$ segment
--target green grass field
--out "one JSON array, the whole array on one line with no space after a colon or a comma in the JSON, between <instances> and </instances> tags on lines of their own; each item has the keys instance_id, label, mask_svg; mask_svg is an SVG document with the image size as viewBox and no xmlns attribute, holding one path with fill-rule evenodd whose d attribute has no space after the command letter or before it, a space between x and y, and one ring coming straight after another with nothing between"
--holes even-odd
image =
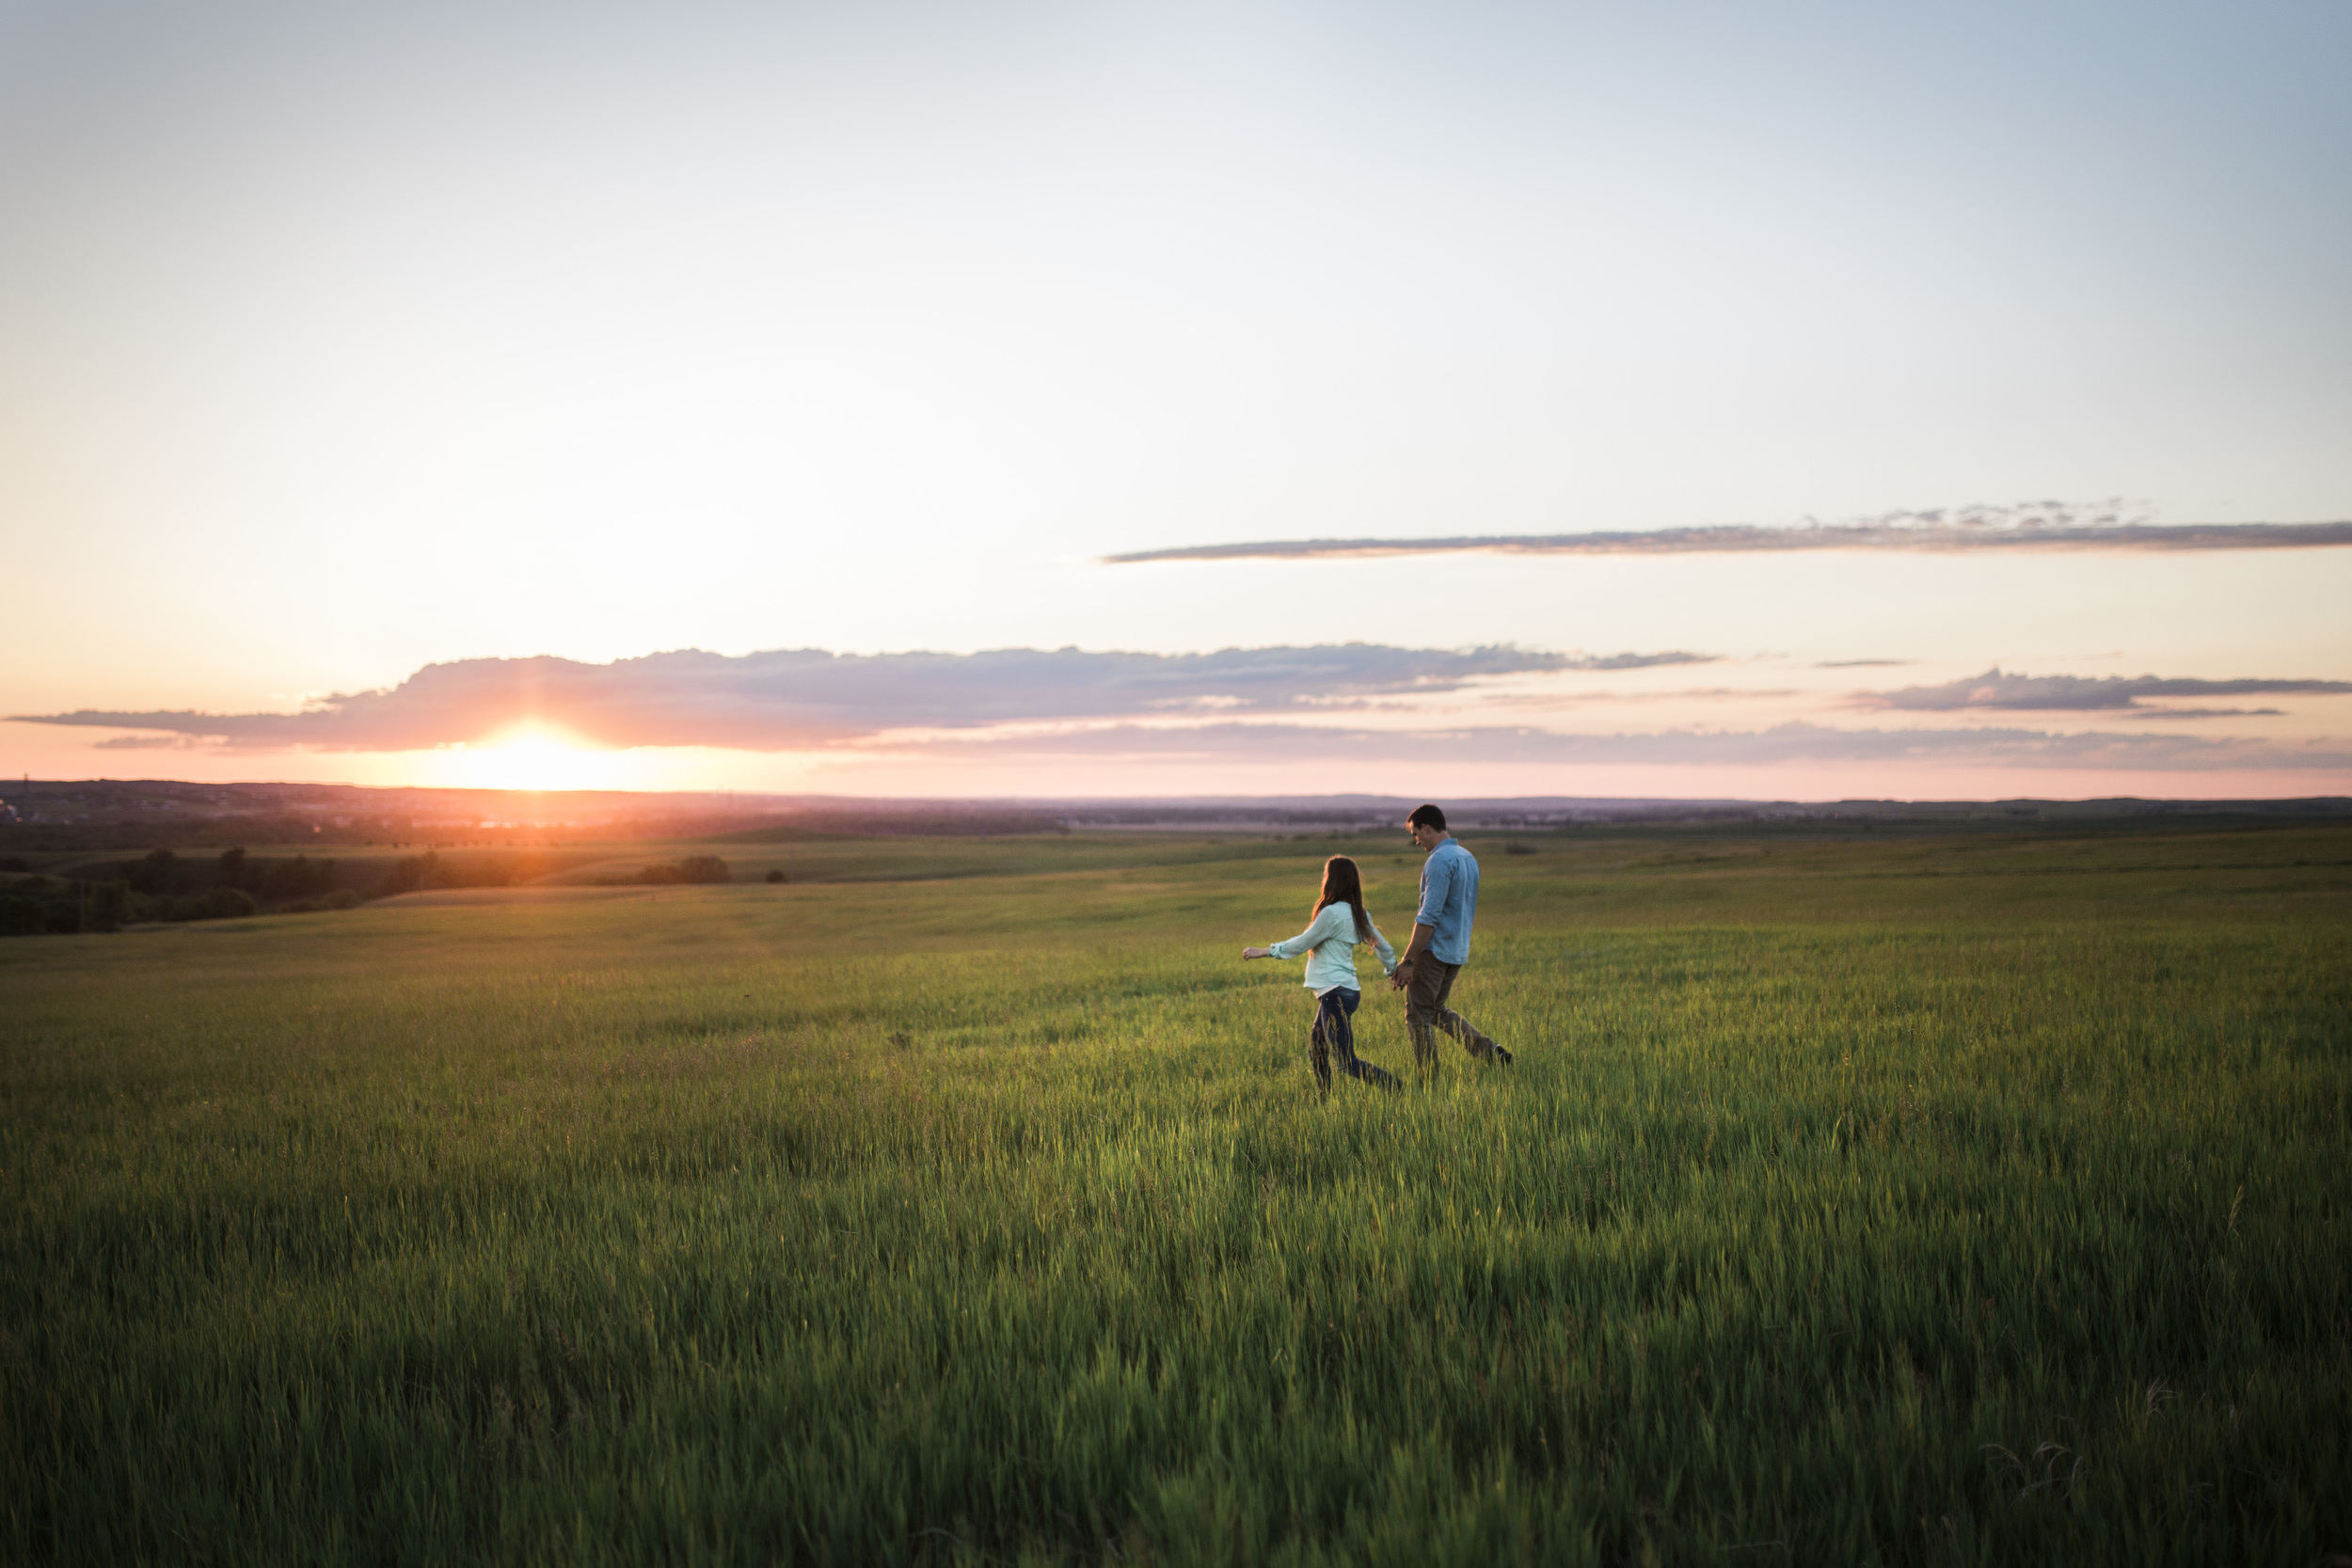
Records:
<instances>
[{"instance_id":1,"label":"green grass field","mask_svg":"<svg viewBox=\"0 0 2352 1568\"><path fill-rule=\"evenodd\" d=\"M1476 951L1455 1003L1519 1054L1507 1073L1451 1053L1431 1086L1313 1095L1298 969L1236 955L1304 926L1324 854L1359 854L1376 919L1401 940L1419 859L1398 835L1302 842L1176 837L818 842L730 854L741 875L789 865L789 885L432 893L342 912L0 943L0 1549L6 1560L1390 1563L2314 1562L2352 1538L2352 828L1893 837L1620 832L1471 840L1486 870ZM1367 989L1359 1049L1410 1075L1400 1004Z\"/></svg>"}]
</instances>

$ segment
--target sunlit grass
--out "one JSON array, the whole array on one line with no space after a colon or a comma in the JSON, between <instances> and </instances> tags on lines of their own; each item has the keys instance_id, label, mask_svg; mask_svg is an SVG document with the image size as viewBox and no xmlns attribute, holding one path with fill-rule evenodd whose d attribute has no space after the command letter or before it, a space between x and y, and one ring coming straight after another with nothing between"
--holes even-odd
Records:
<instances>
[{"instance_id":1,"label":"sunlit grass","mask_svg":"<svg viewBox=\"0 0 2352 1568\"><path fill-rule=\"evenodd\" d=\"M2352 834L2307 832L1887 846L1549 841L1526 858L1490 854L1479 946L1456 1002L1519 1055L1507 1075L1453 1053L1432 1088L1313 1096L1295 967L1239 964L1238 947L1300 927L1324 845L961 846L958 879L665 890L658 901L404 909L0 945L1 1539L10 1559L1083 1561L2305 1561L2352 1542L2352 1346L2344 1228L2352 1151ZM1358 1019L1363 1053L1410 1073L1399 1006L1375 991ZM1376 917L1403 927L1412 863L1364 849ZM915 870L920 847L875 846L878 863Z\"/></svg>"}]
</instances>

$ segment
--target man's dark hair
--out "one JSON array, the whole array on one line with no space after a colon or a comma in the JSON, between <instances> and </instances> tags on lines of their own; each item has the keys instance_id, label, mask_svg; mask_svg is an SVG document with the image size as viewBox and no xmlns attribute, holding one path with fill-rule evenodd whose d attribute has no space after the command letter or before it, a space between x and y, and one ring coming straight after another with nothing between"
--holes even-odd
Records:
<instances>
[{"instance_id":1,"label":"man's dark hair","mask_svg":"<svg viewBox=\"0 0 2352 1568\"><path fill-rule=\"evenodd\" d=\"M1408 825L1415 827L1428 827L1441 832L1448 832L1445 815L1439 807L1431 803L1425 803L1414 809L1408 817Z\"/></svg>"}]
</instances>

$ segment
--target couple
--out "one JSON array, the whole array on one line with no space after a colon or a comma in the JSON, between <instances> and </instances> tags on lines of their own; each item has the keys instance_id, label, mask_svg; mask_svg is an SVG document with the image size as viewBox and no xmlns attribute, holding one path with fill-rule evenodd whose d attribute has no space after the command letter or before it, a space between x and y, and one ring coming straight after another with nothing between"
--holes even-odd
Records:
<instances>
[{"instance_id":1,"label":"couple","mask_svg":"<svg viewBox=\"0 0 2352 1568\"><path fill-rule=\"evenodd\" d=\"M1359 942L1373 943L1393 988L1406 990L1406 1018L1418 1069L1433 1074L1438 1064L1434 1032L1441 1028L1475 1057L1507 1067L1513 1055L1444 1004L1467 958L1480 877L1476 861L1448 832L1443 812L1432 803L1412 811L1406 824L1416 845L1426 853L1413 935L1401 961L1365 910L1359 868L1352 859L1339 855L1327 861L1313 920L1302 934L1269 947L1246 947L1244 959L1310 956L1304 984L1317 993L1318 1006L1310 1037L1311 1060L1320 1089L1327 1095L1334 1054L1342 1071L1379 1087L1401 1087L1394 1075L1355 1055L1350 1018L1359 1003L1353 949Z\"/></svg>"}]
</instances>

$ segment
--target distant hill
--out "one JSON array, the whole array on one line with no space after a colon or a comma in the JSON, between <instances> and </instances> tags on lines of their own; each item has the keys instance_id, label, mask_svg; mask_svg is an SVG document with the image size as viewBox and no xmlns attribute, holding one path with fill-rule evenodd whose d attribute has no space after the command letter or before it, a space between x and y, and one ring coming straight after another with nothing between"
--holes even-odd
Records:
<instances>
[{"instance_id":1,"label":"distant hill","mask_svg":"<svg viewBox=\"0 0 2352 1568\"><path fill-rule=\"evenodd\" d=\"M171 781L28 781L0 787L0 856L11 850L123 850L258 845L537 845L584 841L711 838L755 844L817 833L962 836L1123 830L1295 832L1393 827L1417 800L1375 795L969 800L603 791L543 792L258 783L214 784ZM1555 797L1445 800L1448 816L1462 829L1543 831L1612 824L1872 824L1915 826L2165 818L2270 820L2352 816L2352 798L2233 800L1788 801Z\"/></svg>"}]
</instances>

